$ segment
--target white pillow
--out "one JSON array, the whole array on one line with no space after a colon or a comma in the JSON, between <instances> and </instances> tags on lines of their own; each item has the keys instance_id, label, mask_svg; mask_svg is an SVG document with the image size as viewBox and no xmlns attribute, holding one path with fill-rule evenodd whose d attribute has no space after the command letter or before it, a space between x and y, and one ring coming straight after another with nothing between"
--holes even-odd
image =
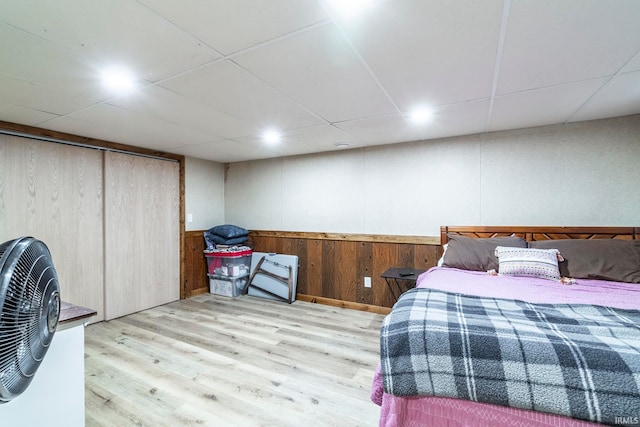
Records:
<instances>
[{"instance_id":1,"label":"white pillow","mask_svg":"<svg viewBox=\"0 0 640 427\"><path fill-rule=\"evenodd\" d=\"M445 254L447 250L448 246L448 244L444 244L443 247L443 253L441 257L439 259L437 263L437 266L440 267L443 265L444 257Z\"/></svg>"},{"instance_id":2,"label":"white pillow","mask_svg":"<svg viewBox=\"0 0 640 427\"><path fill-rule=\"evenodd\" d=\"M561 277L559 271L558 262L561 257L558 249L540 249L528 248L506 247L498 246L495 252L499 262L498 274L502 275L515 276L535 277L553 280L560 280Z\"/></svg>"}]
</instances>

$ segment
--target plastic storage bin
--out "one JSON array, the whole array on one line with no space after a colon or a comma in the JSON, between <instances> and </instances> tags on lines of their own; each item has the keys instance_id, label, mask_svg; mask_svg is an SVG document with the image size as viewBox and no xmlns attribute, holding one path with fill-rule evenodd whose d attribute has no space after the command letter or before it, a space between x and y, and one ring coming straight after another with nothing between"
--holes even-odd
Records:
<instances>
[{"instance_id":1,"label":"plastic storage bin","mask_svg":"<svg viewBox=\"0 0 640 427\"><path fill-rule=\"evenodd\" d=\"M245 246L208 251L204 252L207 262L208 274L225 277L237 277L249 274L251 265L252 250Z\"/></svg>"},{"instance_id":2,"label":"plastic storage bin","mask_svg":"<svg viewBox=\"0 0 640 427\"><path fill-rule=\"evenodd\" d=\"M209 279L210 293L227 297L235 298L241 293L248 279L248 275L236 278L220 278L214 275L209 275Z\"/></svg>"},{"instance_id":3,"label":"plastic storage bin","mask_svg":"<svg viewBox=\"0 0 640 427\"><path fill-rule=\"evenodd\" d=\"M252 254L251 248L244 246L204 251L207 262L207 268L211 293L228 297L235 297L239 295L247 282L249 277L251 264Z\"/></svg>"}]
</instances>

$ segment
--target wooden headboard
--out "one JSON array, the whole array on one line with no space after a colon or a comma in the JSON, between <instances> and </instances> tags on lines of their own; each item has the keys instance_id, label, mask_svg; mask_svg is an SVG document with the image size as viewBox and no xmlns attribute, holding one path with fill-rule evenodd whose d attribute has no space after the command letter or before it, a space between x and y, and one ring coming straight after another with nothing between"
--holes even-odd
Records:
<instances>
[{"instance_id":1,"label":"wooden headboard","mask_svg":"<svg viewBox=\"0 0 640 427\"><path fill-rule=\"evenodd\" d=\"M566 227L558 226L441 226L440 231L441 246L448 242L448 233L456 234L474 238L483 238L507 236L515 236L523 238L528 241L545 240L576 239L616 239L633 240L640 239L640 227L593 227L587 226L583 227L577 226Z\"/></svg>"}]
</instances>

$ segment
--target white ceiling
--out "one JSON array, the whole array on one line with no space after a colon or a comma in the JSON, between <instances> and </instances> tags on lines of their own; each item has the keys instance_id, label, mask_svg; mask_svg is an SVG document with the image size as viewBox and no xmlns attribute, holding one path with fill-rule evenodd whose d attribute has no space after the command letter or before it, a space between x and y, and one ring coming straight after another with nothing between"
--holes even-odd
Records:
<instances>
[{"instance_id":1,"label":"white ceiling","mask_svg":"<svg viewBox=\"0 0 640 427\"><path fill-rule=\"evenodd\" d=\"M227 162L337 150L338 142L358 147L628 115L640 113L640 0L378 0L357 15L339 15L321 0L58 0L0 0L0 120L222 162ZM138 77L138 88L125 95L110 94L98 81L102 68L114 65L129 67ZM407 120L407 113L418 105L433 108L434 118L420 127ZM260 136L269 127L285 133L281 144L268 146Z\"/></svg>"}]
</instances>

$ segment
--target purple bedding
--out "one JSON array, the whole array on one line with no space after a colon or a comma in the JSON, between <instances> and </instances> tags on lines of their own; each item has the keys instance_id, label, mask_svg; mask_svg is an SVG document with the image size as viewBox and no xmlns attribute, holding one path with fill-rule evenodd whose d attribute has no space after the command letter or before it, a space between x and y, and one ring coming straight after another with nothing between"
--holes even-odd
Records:
<instances>
[{"instance_id":1,"label":"purple bedding","mask_svg":"<svg viewBox=\"0 0 640 427\"><path fill-rule=\"evenodd\" d=\"M501 276L495 276L482 272L439 267L435 267L419 276L416 287L436 289L451 292L482 296L522 300L534 303L547 303L552 304L567 303L601 305L624 309L635 309L640 310L640 288L638 284L597 280L575 279L575 283L566 285L559 282L544 279L525 277Z\"/></svg>"},{"instance_id":2,"label":"purple bedding","mask_svg":"<svg viewBox=\"0 0 640 427\"><path fill-rule=\"evenodd\" d=\"M436 289L450 292L489 297L512 299L545 304L587 304L613 307L623 309L640 310L640 285L634 284L598 280L576 279L574 283L566 285L559 282L542 279L519 277L495 276L482 272L436 267L424 273L418 278L417 287ZM372 400L381 406L380 426L388 427L430 425L443 425L460 426L472 424L502 426L523 423L530 426L572 426L595 425L587 422L557 415L470 401L440 397L398 397L383 392L381 373L377 371L372 390Z\"/></svg>"}]
</instances>

